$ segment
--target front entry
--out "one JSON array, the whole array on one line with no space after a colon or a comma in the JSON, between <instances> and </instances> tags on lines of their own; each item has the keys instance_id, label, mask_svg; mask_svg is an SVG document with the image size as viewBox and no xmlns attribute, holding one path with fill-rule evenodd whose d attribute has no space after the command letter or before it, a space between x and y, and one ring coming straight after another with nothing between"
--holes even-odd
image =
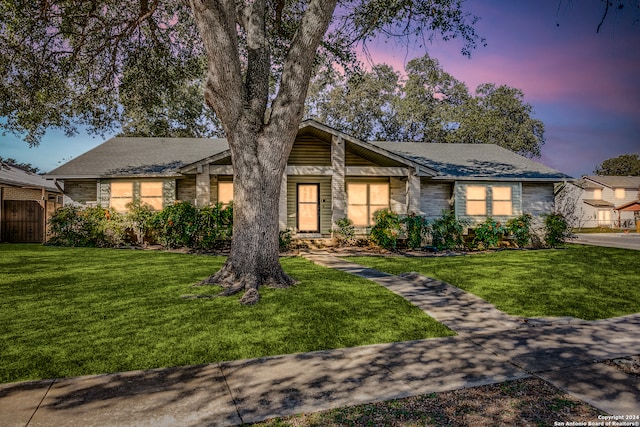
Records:
<instances>
[{"instance_id":1,"label":"front entry","mask_svg":"<svg viewBox=\"0 0 640 427\"><path fill-rule=\"evenodd\" d=\"M319 184L297 184L297 226L298 232L305 233L320 233L320 228L319 189Z\"/></svg>"}]
</instances>

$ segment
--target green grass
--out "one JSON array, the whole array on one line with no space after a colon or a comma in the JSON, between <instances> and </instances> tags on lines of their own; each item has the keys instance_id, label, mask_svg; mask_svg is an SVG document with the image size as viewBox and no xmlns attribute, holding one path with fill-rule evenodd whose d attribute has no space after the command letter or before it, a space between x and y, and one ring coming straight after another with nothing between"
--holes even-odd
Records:
<instances>
[{"instance_id":1,"label":"green grass","mask_svg":"<svg viewBox=\"0 0 640 427\"><path fill-rule=\"evenodd\" d=\"M210 299L180 299L185 294L217 292L215 288L191 288L192 284L209 275L222 265L225 258L149 251L48 247L37 245L0 244L0 382L61 377L203 363L380 343L446 336L453 333L401 298L372 282L315 265L301 258L282 259L283 267L300 282L288 290L261 289L261 301L257 306L249 307L239 305L239 296Z\"/></svg>"},{"instance_id":2,"label":"green grass","mask_svg":"<svg viewBox=\"0 0 640 427\"><path fill-rule=\"evenodd\" d=\"M575 245L569 245L565 248L553 250L504 251L455 257L406 258L402 257L349 257L350 261L395 274L412 271L444 281L479 296L495 305L499 309L513 315L530 317L571 316L587 320L607 318L640 312L640 252L631 250Z\"/></svg>"}]
</instances>

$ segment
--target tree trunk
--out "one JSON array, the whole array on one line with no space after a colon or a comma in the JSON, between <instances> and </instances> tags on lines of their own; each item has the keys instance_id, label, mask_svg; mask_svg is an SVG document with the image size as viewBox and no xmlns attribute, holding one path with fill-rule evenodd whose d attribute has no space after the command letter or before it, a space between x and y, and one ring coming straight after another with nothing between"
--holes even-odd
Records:
<instances>
[{"instance_id":1,"label":"tree trunk","mask_svg":"<svg viewBox=\"0 0 640 427\"><path fill-rule=\"evenodd\" d=\"M219 295L230 295L245 291L241 304L255 304L259 298L258 288L262 285L283 288L293 285L296 281L284 272L279 262L279 223L278 219L279 199L282 178L297 126L285 132L268 136L250 131L252 126L238 126L235 134L229 137L234 167L234 189L233 204L234 208L233 237L229 257L223 266L217 273L201 282L202 285L211 284L224 286L225 290ZM234 150L234 146L243 148Z\"/></svg>"}]
</instances>

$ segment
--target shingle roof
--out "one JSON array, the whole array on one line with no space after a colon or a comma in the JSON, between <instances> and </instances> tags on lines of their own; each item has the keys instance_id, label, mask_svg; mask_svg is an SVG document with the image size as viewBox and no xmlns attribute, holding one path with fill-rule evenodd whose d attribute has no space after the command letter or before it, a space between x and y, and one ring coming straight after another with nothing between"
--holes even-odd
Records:
<instances>
[{"instance_id":1,"label":"shingle roof","mask_svg":"<svg viewBox=\"0 0 640 427\"><path fill-rule=\"evenodd\" d=\"M48 173L47 177L63 179L67 178L88 178L142 176L177 176L180 168L209 156L228 149L228 145L226 139L192 138L157 138L135 137L115 137Z\"/></svg>"},{"instance_id":2,"label":"shingle roof","mask_svg":"<svg viewBox=\"0 0 640 427\"><path fill-rule=\"evenodd\" d=\"M44 188L49 191L59 192L52 182L47 180L40 175L22 170L22 169L11 166L4 163L0 163L0 184L5 184L11 186L26 188Z\"/></svg>"},{"instance_id":3,"label":"shingle roof","mask_svg":"<svg viewBox=\"0 0 640 427\"><path fill-rule=\"evenodd\" d=\"M156 138L121 137L113 138L45 175L51 178L66 179L147 176L179 176L182 168L223 152L229 148L225 139L188 138ZM369 143L358 141L361 146L369 146L380 153L419 165L437 172L436 179L480 179L550 181L573 180L569 176L498 146L489 144L452 144L397 142L375 142ZM314 123L305 122L304 126L314 126Z\"/></svg>"},{"instance_id":4,"label":"shingle roof","mask_svg":"<svg viewBox=\"0 0 640 427\"><path fill-rule=\"evenodd\" d=\"M629 188L640 189L640 176L585 176L581 179L592 181L601 185L611 188Z\"/></svg>"},{"instance_id":5,"label":"shingle roof","mask_svg":"<svg viewBox=\"0 0 640 427\"><path fill-rule=\"evenodd\" d=\"M440 173L438 178L449 179L498 179L541 180L558 181L572 178L565 174L493 144L478 144L394 142L372 142L372 144L403 156L436 170Z\"/></svg>"}]
</instances>

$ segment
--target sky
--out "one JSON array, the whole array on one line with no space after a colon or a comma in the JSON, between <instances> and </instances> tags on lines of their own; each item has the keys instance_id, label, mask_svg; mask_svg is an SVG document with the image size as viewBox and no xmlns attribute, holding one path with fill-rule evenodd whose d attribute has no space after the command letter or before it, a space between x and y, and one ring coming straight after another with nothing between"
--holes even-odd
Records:
<instances>
[{"instance_id":1,"label":"sky","mask_svg":"<svg viewBox=\"0 0 640 427\"><path fill-rule=\"evenodd\" d=\"M546 142L542 149L542 156L537 161L574 177L591 174L597 165L604 160L624 154L640 153L640 7L629 4L622 10L610 10L600 32L595 32L602 16L604 3L600 0L468 0L464 4L465 10L480 17L475 30L486 39L487 46L478 46L469 60L460 53L460 43L456 41L435 41L427 46L407 45L391 41L369 44L373 60L378 63L386 63L401 71L409 60L424 55L425 51L438 60L445 71L464 82L473 90L481 83L505 84L523 90L526 102L533 106L533 116L544 122ZM37 147L31 148L18 137L9 134L0 136L0 156L31 164L46 172L104 142L112 135L95 136L82 132L69 139L62 131L50 130Z\"/></svg>"}]
</instances>

